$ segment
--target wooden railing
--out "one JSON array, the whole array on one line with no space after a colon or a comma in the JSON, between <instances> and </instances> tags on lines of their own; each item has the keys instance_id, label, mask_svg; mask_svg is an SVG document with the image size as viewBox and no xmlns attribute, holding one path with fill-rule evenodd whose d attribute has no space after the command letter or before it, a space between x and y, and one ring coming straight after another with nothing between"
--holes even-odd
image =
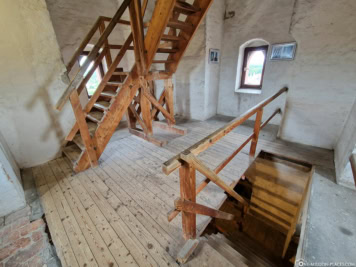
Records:
<instances>
[{"instance_id":1,"label":"wooden railing","mask_svg":"<svg viewBox=\"0 0 356 267\"><path fill-rule=\"evenodd\" d=\"M272 96L266 99L229 123L164 163L162 168L164 173L168 175L179 167L180 187L180 198L175 201L175 208L168 215L168 220L171 221L182 211L182 221L183 235L185 239L192 239L196 238L196 214L200 214L217 218L221 218L229 220L233 219L233 215L204 206L196 203L196 197L208 184L211 181L221 188L232 197L243 204L247 208L248 203L238 194L235 192L233 187L226 184L217 174L252 140L249 153L250 157L255 156L260 130L268 124L268 123L276 114L281 113L281 109L277 109L265 122L261 123L263 112L263 108L283 93L289 90L285 87ZM217 167L213 171L209 168L200 160L196 156L211 146L255 114L256 118L253 133L230 155ZM196 169L207 178L196 187Z\"/></svg>"}]
</instances>

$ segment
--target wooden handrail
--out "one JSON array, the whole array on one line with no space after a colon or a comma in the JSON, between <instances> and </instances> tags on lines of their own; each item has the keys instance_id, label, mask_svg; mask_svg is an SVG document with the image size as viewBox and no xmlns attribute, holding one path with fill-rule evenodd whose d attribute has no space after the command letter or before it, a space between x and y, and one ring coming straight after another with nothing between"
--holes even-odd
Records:
<instances>
[{"instance_id":1,"label":"wooden handrail","mask_svg":"<svg viewBox=\"0 0 356 267\"><path fill-rule=\"evenodd\" d=\"M95 58L100 49L104 44L113 30L116 25L118 20L121 18L129 4L130 4L132 0L124 0L124 1L108 25L103 33L100 37L98 41L89 54L87 58L67 88L58 101L56 105L56 109L61 110L71 94L82 80L85 73L90 64Z\"/></svg>"},{"instance_id":2,"label":"wooden handrail","mask_svg":"<svg viewBox=\"0 0 356 267\"><path fill-rule=\"evenodd\" d=\"M237 118L233 120L229 123L214 132L200 141L185 150L188 151L194 155L197 155L204 151L219 140L251 117L261 109L267 105L283 93L288 91L288 87L284 87L275 94L266 99L250 109ZM164 163L162 167L163 172L168 175L169 174L181 166L181 162L179 161L180 155L179 154Z\"/></svg>"},{"instance_id":3,"label":"wooden handrail","mask_svg":"<svg viewBox=\"0 0 356 267\"><path fill-rule=\"evenodd\" d=\"M264 107L283 93L289 90L285 87L278 91L277 93L266 99L240 116L182 152L169 160L163 164L163 170L167 175L179 167L180 191L180 195L179 204L176 200L174 209L168 213L168 221L172 220L182 211L182 223L183 235L185 239L196 239L196 214L202 214L213 217L219 216L217 210L212 209L203 205L196 203L196 197L210 182L214 183L225 191L229 195L238 201L243 204L244 213L248 208L248 202L234 190L235 183L229 186L217 175L251 140L249 156L253 157L255 156L260 130L268 124L268 123L276 114L281 113L281 109L277 109L265 122L261 122ZM252 134L230 155L226 158L213 171L200 160L196 156L208 148L230 132L239 125L255 114L256 114L254 129ZM207 178L196 187L196 172L197 170ZM231 218L224 213L221 218L226 219Z\"/></svg>"}]
</instances>

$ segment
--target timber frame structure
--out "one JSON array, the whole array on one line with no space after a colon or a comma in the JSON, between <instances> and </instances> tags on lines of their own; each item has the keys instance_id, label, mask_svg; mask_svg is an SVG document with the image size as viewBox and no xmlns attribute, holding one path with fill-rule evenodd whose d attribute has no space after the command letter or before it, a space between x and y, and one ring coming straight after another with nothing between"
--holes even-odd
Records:
<instances>
[{"instance_id":1,"label":"timber frame structure","mask_svg":"<svg viewBox=\"0 0 356 267\"><path fill-rule=\"evenodd\" d=\"M181 0L157 0L151 20L145 26L143 20L148 0L143 0L142 6L140 0L124 0L113 18L99 17L67 65L67 71L70 73L96 32L100 33L100 37L55 106L60 111L69 99L77 121L66 138L67 144L63 151L73 164L73 169L77 172L96 166L101 155L118 125L126 112L130 132L162 147L165 143L153 137L153 127L159 127L180 134L185 134L185 130L175 127L172 76L176 71L184 53L211 4L213 0L195 0L193 4L189 4ZM83 108L78 97L95 71L104 59L108 69L104 74L100 83L86 105ZM131 27L131 32L123 45L114 45L109 43L109 37L117 24L127 25ZM135 63L129 73L118 67L128 50L134 50ZM153 83L156 80L164 80L165 87L160 97L156 100ZM150 71L152 64L164 64L165 71ZM130 21L120 19L126 10L129 9ZM158 122L158 115L160 111L168 123ZM156 54L167 55L167 59L155 59ZM115 58L112 57L111 50L119 50ZM140 128L135 127L139 124Z\"/></svg>"}]
</instances>

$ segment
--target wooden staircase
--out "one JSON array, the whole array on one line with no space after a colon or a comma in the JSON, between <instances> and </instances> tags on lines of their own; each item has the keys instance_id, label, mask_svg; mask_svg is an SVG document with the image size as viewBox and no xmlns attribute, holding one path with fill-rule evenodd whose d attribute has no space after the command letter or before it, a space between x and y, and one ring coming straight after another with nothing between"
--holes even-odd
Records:
<instances>
[{"instance_id":1,"label":"wooden staircase","mask_svg":"<svg viewBox=\"0 0 356 267\"><path fill-rule=\"evenodd\" d=\"M99 17L93 27L85 38L67 66L67 71L71 71L86 47L97 31L99 31L100 37L93 48L56 105L60 111L69 98L77 121L66 138L68 142L62 151L73 162L73 169L78 172L98 164L98 160L125 113L127 115L130 132L151 141L153 132L153 120L158 120L157 116L160 111L168 123L166 128L174 130L175 121L174 116L172 75L176 72L179 63L182 57L213 0L195 0L192 5L180 0L157 0L151 21L144 26L143 19L148 0L144 0L141 7L141 0L125 0L122 4L113 18ZM80 103L79 95L95 71L104 60L106 62L107 68L98 87L84 108ZM131 27L131 33L122 45L113 45L109 43L109 37L117 24L127 25ZM129 50L134 50L135 58L135 63L130 71L125 71L118 66ZM165 87L160 97L155 99L153 80L164 80ZM120 19L127 8L129 9L130 21ZM160 71L151 71L152 64L158 64L164 68ZM111 50L119 50L114 60L111 54Z\"/></svg>"},{"instance_id":2,"label":"wooden staircase","mask_svg":"<svg viewBox=\"0 0 356 267\"><path fill-rule=\"evenodd\" d=\"M232 266L245 267L249 266L268 267L280 267L291 266L291 264L286 263L270 254L264 249L246 235L242 233L239 236L238 242L234 243L232 242L222 234L218 233L201 237L199 239L199 243L194 252L189 258L177 258L185 266Z\"/></svg>"}]
</instances>

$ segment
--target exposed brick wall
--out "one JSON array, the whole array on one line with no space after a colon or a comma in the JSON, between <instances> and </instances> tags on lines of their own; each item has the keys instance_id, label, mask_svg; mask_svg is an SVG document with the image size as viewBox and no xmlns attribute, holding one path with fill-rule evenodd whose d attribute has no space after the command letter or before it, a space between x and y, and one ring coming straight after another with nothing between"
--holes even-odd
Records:
<instances>
[{"instance_id":1,"label":"exposed brick wall","mask_svg":"<svg viewBox=\"0 0 356 267\"><path fill-rule=\"evenodd\" d=\"M9 215L4 218L2 228L0 225L0 267L33 267L42 266L49 263L53 257L52 248L48 241L48 237L45 231L46 223L41 219L30 222L31 209L28 206L23 209Z\"/></svg>"}]
</instances>

